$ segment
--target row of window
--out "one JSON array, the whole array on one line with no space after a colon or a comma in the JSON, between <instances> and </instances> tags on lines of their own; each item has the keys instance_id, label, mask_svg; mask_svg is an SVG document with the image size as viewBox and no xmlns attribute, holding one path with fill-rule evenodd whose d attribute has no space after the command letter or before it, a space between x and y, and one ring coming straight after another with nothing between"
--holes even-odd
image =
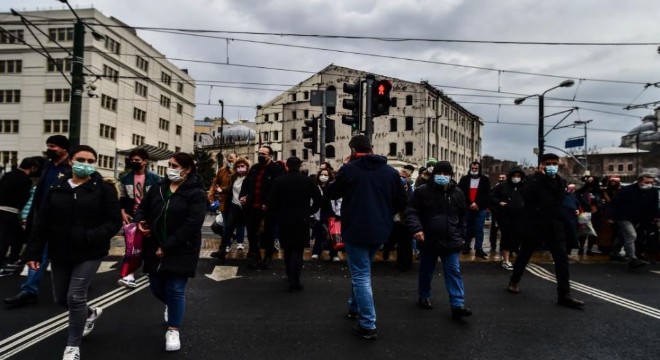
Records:
<instances>
[{"instance_id":1,"label":"row of window","mask_svg":"<svg viewBox=\"0 0 660 360\"><path fill-rule=\"evenodd\" d=\"M0 134L18 133L19 131L19 120L0 120Z\"/></svg>"},{"instance_id":2,"label":"row of window","mask_svg":"<svg viewBox=\"0 0 660 360\"><path fill-rule=\"evenodd\" d=\"M626 167L624 164L617 164L616 167L616 171L621 172L623 172ZM627 166L627 170L625 171L632 172L634 169L634 164L632 163L628 163ZM614 172L615 170L615 165L611 164L609 165L608 166L608 171L610 172Z\"/></svg>"},{"instance_id":3,"label":"row of window","mask_svg":"<svg viewBox=\"0 0 660 360\"><path fill-rule=\"evenodd\" d=\"M103 65L103 74L104 78L108 79L113 82L117 83L118 81L119 75L119 71L106 65Z\"/></svg>"},{"instance_id":4,"label":"row of window","mask_svg":"<svg viewBox=\"0 0 660 360\"><path fill-rule=\"evenodd\" d=\"M20 102L21 94L21 90L0 90L0 104L5 103L18 103Z\"/></svg>"},{"instance_id":5,"label":"row of window","mask_svg":"<svg viewBox=\"0 0 660 360\"><path fill-rule=\"evenodd\" d=\"M404 155L408 156L412 156L413 154L413 142L405 142L404 147ZM397 150L398 144L396 143L390 143L389 146L389 151L388 155L391 156L396 156L397 154L398 148Z\"/></svg>"},{"instance_id":6,"label":"row of window","mask_svg":"<svg viewBox=\"0 0 660 360\"><path fill-rule=\"evenodd\" d=\"M0 165L4 166L8 164L18 164L18 151L0 151ZM111 156L103 155L99 154L97 160L97 164L99 168L108 169L114 169L115 165L115 157Z\"/></svg>"},{"instance_id":7,"label":"row of window","mask_svg":"<svg viewBox=\"0 0 660 360\"><path fill-rule=\"evenodd\" d=\"M24 39L24 30L16 29L18 30L10 30L0 29L0 43L3 44L9 44L22 43Z\"/></svg>"},{"instance_id":8,"label":"row of window","mask_svg":"<svg viewBox=\"0 0 660 360\"><path fill-rule=\"evenodd\" d=\"M43 125L43 133L68 133L69 129L69 121L64 119L45 119ZM19 133L19 120L4 120L3 118L0 122L0 134ZM112 139L116 139L116 128L105 124L100 125L99 135L101 138ZM169 121L160 118L160 128L164 130L169 130ZM141 136L141 140L136 138L137 135L133 134L133 145L142 145L144 142L144 136ZM175 131L176 135L181 135L182 131L182 125L176 125Z\"/></svg>"},{"instance_id":9,"label":"row of window","mask_svg":"<svg viewBox=\"0 0 660 360\"><path fill-rule=\"evenodd\" d=\"M102 124L100 124L100 128L99 135L102 138L114 140L116 137L116 128L108 125Z\"/></svg>"},{"instance_id":10,"label":"row of window","mask_svg":"<svg viewBox=\"0 0 660 360\"><path fill-rule=\"evenodd\" d=\"M5 73L21 73L22 71L22 60L0 60L0 74Z\"/></svg>"}]
</instances>

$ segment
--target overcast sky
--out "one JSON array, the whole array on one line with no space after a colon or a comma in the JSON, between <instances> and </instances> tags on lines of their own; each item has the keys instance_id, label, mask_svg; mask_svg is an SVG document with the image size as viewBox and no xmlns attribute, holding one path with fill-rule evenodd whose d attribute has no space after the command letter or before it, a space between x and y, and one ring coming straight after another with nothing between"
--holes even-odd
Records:
<instances>
[{"instance_id":1,"label":"overcast sky","mask_svg":"<svg viewBox=\"0 0 660 360\"><path fill-rule=\"evenodd\" d=\"M168 57L222 63L208 64L186 61L172 61L198 81L196 119L220 116L219 99L225 102L225 117L232 121L241 118L254 119L256 105L264 103L331 63L413 82L424 80L441 89L470 111L483 119L483 154L518 161L536 159L531 150L536 146L538 103L533 97L518 107L512 104L516 97L541 93L567 79L574 79L574 87L556 89L546 95L545 115L579 107L563 121L591 120L588 141L590 146L606 147L618 145L623 134L638 124L643 116L651 114L656 105L634 110L624 110L625 106L660 101L660 88L644 84L660 82L660 17L660 0L556 0L550 1L496 0L418 0L375 1L349 0L322 1L264 0L176 0L99 0L94 2L69 0L74 7L83 8L93 6L108 16L113 16L131 26L287 34L326 35L391 38L484 41L489 42L387 41L379 40L216 33L206 34L217 38L198 37L139 30L139 35ZM0 10L60 9L63 5L54 0L4 0ZM582 135L584 130L580 127L555 130L548 135L546 144L562 148L566 138ZM555 43L551 45L498 44L492 42L528 42ZM649 44L645 45L556 45L566 43ZM546 118L546 124L553 125L563 118L564 114ZM285 71L258 67L292 70Z\"/></svg>"}]
</instances>

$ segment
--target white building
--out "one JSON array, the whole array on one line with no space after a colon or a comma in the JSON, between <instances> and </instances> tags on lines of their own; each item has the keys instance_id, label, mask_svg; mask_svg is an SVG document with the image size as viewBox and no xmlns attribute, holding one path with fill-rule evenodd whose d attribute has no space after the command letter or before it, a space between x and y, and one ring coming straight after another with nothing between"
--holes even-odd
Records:
<instances>
[{"instance_id":1,"label":"white building","mask_svg":"<svg viewBox=\"0 0 660 360\"><path fill-rule=\"evenodd\" d=\"M83 98L80 143L89 145L97 150L99 171L107 176L124 170L125 151L140 146L147 148L153 155L165 157L173 151L193 151L193 140L195 83L186 71L178 68L165 59L164 55L140 38L133 29L115 18L109 18L94 9L75 9L82 20L105 38L96 39L86 27L84 52L85 94ZM76 17L68 10L21 12L39 28L31 28L36 35L36 39L18 17L7 13L0 13L0 165L16 162L25 157L39 155L45 150L45 139L54 134L68 135L71 86L56 67L61 64L63 73L71 80L71 53L73 49L73 25ZM40 50L38 42L42 43L54 61L49 60L34 49ZM162 175L165 168L162 163L156 168Z\"/></svg>"},{"instance_id":2,"label":"white building","mask_svg":"<svg viewBox=\"0 0 660 360\"><path fill-rule=\"evenodd\" d=\"M479 160L481 156L481 134L483 123L479 117L469 112L442 92L426 82L415 83L376 74L376 79L388 79L394 83L391 93L393 103L388 116L374 118L374 133L372 141L375 153L387 156L390 163L424 165L431 158L452 161L457 176L466 174L472 161ZM304 167L315 173L320 165L318 155L313 156L303 146L302 130L304 120L322 113L321 107L310 106L310 90L324 90L333 85L337 90L337 114L329 117L336 121L336 141L326 146L326 159L335 169L339 168L344 157L350 153L348 143L352 135L350 127L341 123L341 115L350 113L341 107L342 100L351 96L342 92L344 83L353 83L359 78L364 79L367 73L335 65L331 65L258 108L256 121L258 137L262 143L273 147L276 160L284 160L291 156L297 156L303 160Z\"/></svg>"}]
</instances>

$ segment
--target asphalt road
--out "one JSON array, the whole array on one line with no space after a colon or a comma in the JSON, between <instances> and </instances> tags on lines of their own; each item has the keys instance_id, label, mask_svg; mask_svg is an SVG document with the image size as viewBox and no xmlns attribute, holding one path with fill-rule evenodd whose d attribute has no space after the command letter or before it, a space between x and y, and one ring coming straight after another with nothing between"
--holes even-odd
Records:
<instances>
[{"instance_id":1,"label":"asphalt road","mask_svg":"<svg viewBox=\"0 0 660 360\"><path fill-rule=\"evenodd\" d=\"M189 282L185 320L181 331L182 349L176 353L165 353L164 346L163 306L150 293L145 279L140 280L142 290L116 290L117 269L97 274L89 298L106 309L92 334L83 341L81 359L439 359L657 359L660 321L660 264L655 264L634 272L629 271L623 263L584 263L571 265L574 295L588 303L583 311L556 306L555 284L543 278L552 273L552 264L532 265L521 281L522 292L516 296L504 291L510 273L500 268L496 262L464 262L462 266L466 288L467 304L475 313L464 325L451 321L447 297L439 270L433 282L433 311L416 307L416 269L403 273L394 269L394 262L375 262L373 285L377 309L379 338L374 343L357 338L351 332L353 322L344 318L350 279L345 263L307 262L303 274L304 292L287 293L282 264L279 260L271 271L246 270L242 261L232 260L222 268L216 268L213 260L201 260L197 277ZM66 316L51 301L49 283L45 281L39 304L19 309L0 309L0 358L23 359L60 359L66 340ZM0 277L0 299L15 294L23 277ZM206 276L214 273L224 279L217 281Z\"/></svg>"}]
</instances>

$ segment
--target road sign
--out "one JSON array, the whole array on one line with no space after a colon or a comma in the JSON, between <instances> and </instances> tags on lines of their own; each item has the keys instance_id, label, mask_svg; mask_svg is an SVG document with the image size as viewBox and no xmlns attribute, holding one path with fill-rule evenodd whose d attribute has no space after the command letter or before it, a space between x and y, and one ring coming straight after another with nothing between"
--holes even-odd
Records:
<instances>
[{"instance_id":1,"label":"road sign","mask_svg":"<svg viewBox=\"0 0 660 360\"><path fill-rule=\"evenodd\" d=\"M575 138L570 138L566 140L565 144L565 148L572 148L579 147L583 147L584 145L585 138L583 137L577 137Z\"/></svg>"}]
</instances>

